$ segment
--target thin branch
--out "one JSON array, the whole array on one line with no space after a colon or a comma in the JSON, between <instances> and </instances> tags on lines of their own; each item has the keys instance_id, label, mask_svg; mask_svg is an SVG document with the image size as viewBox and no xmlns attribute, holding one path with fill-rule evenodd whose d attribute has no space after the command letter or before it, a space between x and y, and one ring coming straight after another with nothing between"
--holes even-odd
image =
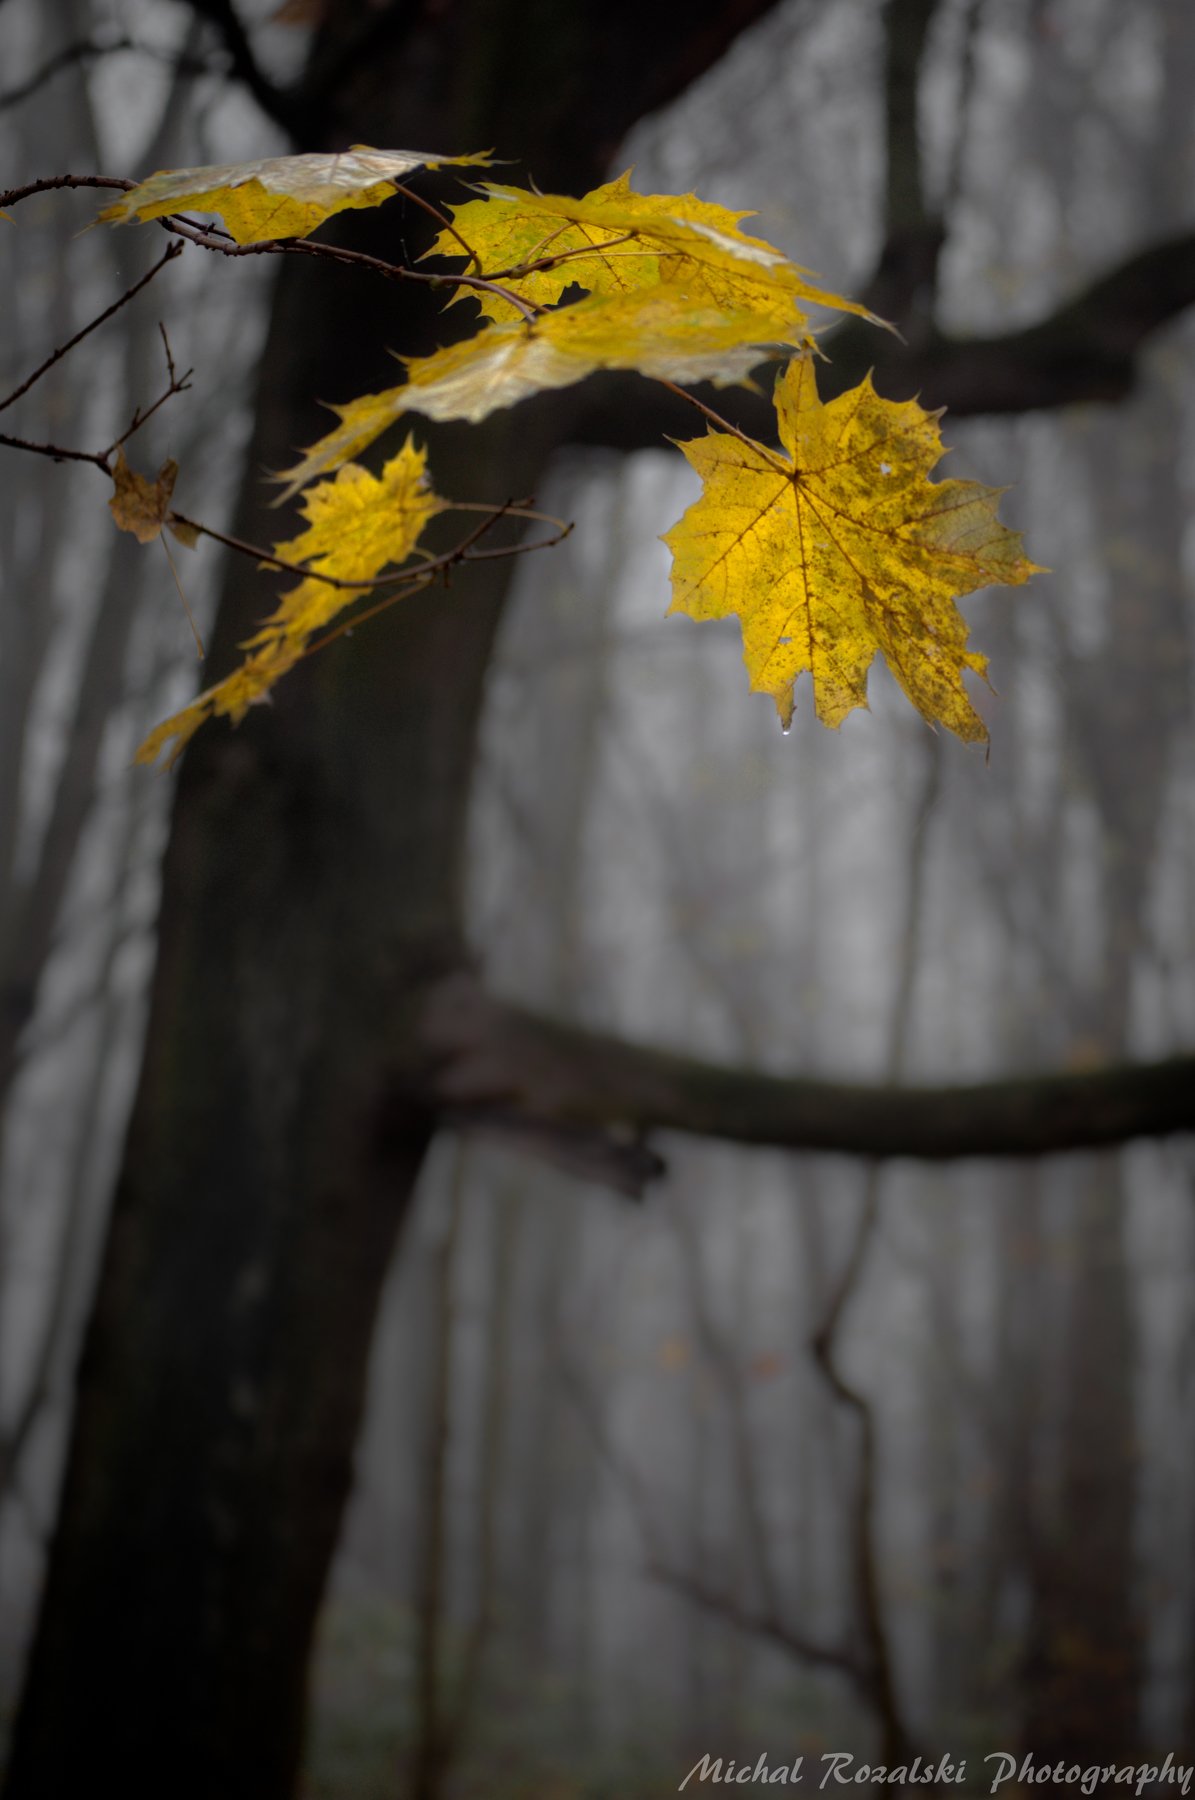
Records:
<instances>
[{"instance_id":1,"label":"thin branch","mask_svg":"<svg viewBox=\"0 0 1195 1800\"><path fill-rule=\"evenodd\" d=\"M0 402L0 412L5 410L30 390L36 382L92 332L109 319L149 284L164 267L182 253L183 245L176 243L168 246L163 255L151 269L107 308L94 318L70 339L57 349L14 390Z\"/></svg>"},{"instance_id":2,"label":"thin branch","mask_svg":"<svg viewBox=\"0 0 1195 1800\"><path fill-rule=\"evenodd\" d=\"M190 391L190 380L193 370L188 368L180 377L177 372L164 324L160 322L158 328L162 339L167 367L167 385L157 399L143 411L140 407L136 408L129 426L103 453L105 464L134 435L146 424L167 401L178 394Z\"/></svg>"},{"instance_id":3,"label":"thin branch","mask_svg":"<svg viewBox=\"0 0 1195 1800\"><path fill-rule=\"evenodd\" d=\"M106 474L111 474L106 453L82 451L50 443L36 442L0 432L0 445L46 456L57 462L74 461L90 463L96 466Z\"/></svg>"},{"instance_id":4,"label":"thin branch","mask_svg":"<svg viewBox=\"0 0 1195 1800\"><path fill-rule=\"evenodd\" d=\"M80 176L68 174L63 176L43 178L16 188L0 193L0 209L14 206L24 199L40 193L68 189L114 189L128 192L138 184L129 179L95 176Z\"/></svg>"}]
</instances>

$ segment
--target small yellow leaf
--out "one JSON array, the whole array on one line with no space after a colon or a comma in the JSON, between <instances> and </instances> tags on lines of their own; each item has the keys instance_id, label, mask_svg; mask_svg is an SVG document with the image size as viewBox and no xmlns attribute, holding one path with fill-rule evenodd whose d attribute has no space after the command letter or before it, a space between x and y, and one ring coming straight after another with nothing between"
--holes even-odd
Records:
<instances>
[{"instance_id":1,"label":"small yellow leaf","mask_svg":"<svg viewBox=\"0 0 1195 1800\"><path fill-rule=\"evenodd\" d=\"M866 705L866 674L878 649L911 702L929 723L942 723L965 740L984 742L988 735L963 686L963 670L985 675L986 660L967 648L967 628L953 599L993 582L1019 586L1037 570L1022 554L1020 536L1000 524L996 511L1001 492L973 482L928 480L942 453L937 416L913 402L893 403L878 398L869 379L824 406L818 397L812 359L800 356L777 379L776 401L783 454L718 431L680 446L705 483L702 496L664 537L674 555L672 609L702 620L738 614L752 688L770 694L786 727L792 716L794 680L806 670L812 674L816 712L823 723L836 727L851 709Z\"/></svg>"},{"instance_id":2,"label":"small yellow leaf","mask_svg":"<svg viewBox=\"0 0 1195 1800\"><path fill-rule=\"evenodd\" d=\"M454 231L443 231L432 248L439 255L461 257L463 239L481 260L483 274L495 277L532 306L553 305L573 282L594 293L626 293L667 280L684 286L690 294L729 310L775 312L782 304L790 309L789 329L803 328L791 341L802 342L808 334L802 301L871 317L863 306L823 289L772 245L740 232L739 225L751 213L735 212L694 195L640 195L630 188L629 172L578 200L486 183L486 198L453 209ZM516 316L509 302L484 291L462 289L457 298L475 297L486 315L503 320ZM548 258L564 258L551 267L509 277L502 272Z\"/></svg>"},{"instance_id":3,"label":"small yellow leaf","mask_svg":"<svg viewBox=\"0 0 1195 1800\"><path fill-rule=\"evenodd\" d=\"M178 464L172 460L165 461L154 482L139 475L130 468L122 450L118 450L113 475L115 491L108 503L116 523L120 528L132 532L143 544L159 537L167 515L178 471Z\"/></svg>"},{"instance_id":4,"label":"small yellow leaf","mask_svg":"<svg viewBox=\"0 0 1195 1800\"><path fill-rule=\"evenodd\" d=\"M720 386L746 379L752 369L795 335L791 310L783 306L773 313L723 311L672 282L614 297L596 296L538 317L533 323L492 324L471 338L422 358L408 360L406 384L335 407L341 423L279 478L287 483L283 498L360 451L402 414L416 412L439 420L478 420L540 391L572 385L599 369L635 370L652 377L683 383L709 380Z\"/></svg>"},{"instance_id":5,"label":"small yellow leaf","mask_svg":"<svg viewBox=\"0 0 1195 1800\"><path fill-rule=\"evenodd\" d=\"M302 648L275 641L252 655L226 679L201 693L185 708L155 727L139 748L134 759L137 764L151 765L169 745L173 744L166 761L166 767L172 766L196 732L210 717L228 717L234 724L239 723L250 705L264 700L273 684L299 660Z\"/></svg>"},{"instance_id":6,"label":"small yellow leaf","mask_svg":"<svg viewBox=\"0 0 1195 1800\"><path fill-rule=\"evenodd\" d=\"M294 539L274 546L279 558L308 563L314 572L288 591L264 626L243 646L251 653L226 679L203 692L184 709L158 726L137 751L137 763L152 763L172 740L171 764L207 718L225 716L238 723L250 705L264 700L275 682L306 654L313 636L372 591L367 587L339 587L315 577L322 575L350 582L370 582L389 566L399 567L414 551L425 525L444 505L426 482L426 454L409 439L378 477L354 464L341 469L336 479L313 487L302 499L309 527Z\"/></svg>"},{"instance_id":7,"label":"small yellow leaf","mask_svg":"<svg viewBox=\"0 0 1195 1800\"><path fill-rule=\"evenodd\" d=\"M379 477L358 464L342 468L335 480L320 484L305 495L302 504L308 523L301 535L275 546L276 554L286 560L307 563L317 572L350 580L370 579L388 564L401 564L413 550L426 524L445 505L429 487L426 476L426 455L409 437L400 452L385 465Z\"/></svg>"},{"instance_id":8,"label":"small yellow leaf","mask_svg":"<svg viewBox=\"0 0 1195 1800\"><path fill-rule=\"evenodd\" d=\"M349 151L336 154L308 154L156 173L99 213L98 220L114 223L150 220L181 211L192 210L220 215L238 245L280 238L305 238L328 218L345 209L375 207L391 196L396 182L421 167L487 164L491 159L485 154L452 157L409 151L379 151L358 144Z\"/></svg>"},{"instance_id":9,"label":"small yellow leaf","mask_svg":"<svg viewBox=\"0 0 1195 1800\"><path fill-rule=\"evenodd\" d=\"M194 548L197 544L201 534L196 526L179 519L167 519L166 524L167 528L175 538L187 548Z\"/></svg>"}]
</instances>

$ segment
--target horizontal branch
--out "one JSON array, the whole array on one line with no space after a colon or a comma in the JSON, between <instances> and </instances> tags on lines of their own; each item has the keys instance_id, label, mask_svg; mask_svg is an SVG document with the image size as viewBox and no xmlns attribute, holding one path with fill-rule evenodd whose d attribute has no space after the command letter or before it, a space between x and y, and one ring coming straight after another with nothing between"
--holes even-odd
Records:
<instances>
[{"instance_id":1,"label":"horizontal branch","mask_svg":"<svg viewBox=\"0 0 1195 1800\"><path fill-rule=\"evenodd\" d=\"M434 1102L465 1123L500 1123L530 1139L538 1127L596 1134L614 1143L638 1143L648 1131L670 1129L750 1144L875 1158L910 1157L934 1162L968 1157L1024 1157L1119 1145L1132 1139L1195 1131L1195 1055L1074 1073L1049 1073L960 1086L893 1087L768 1074L655 1049L537 1015L493 998L470 976L456 974L433 991L423 1017L424 1042L436 1065L430 1085Z\"/></svg>"},{"instance_id":2,"label":"horizontal branch","mask_svg":"<svg viewBox=\"0 0 1195 1800\"><path fill-rule=\"evenodd\" d=\"M1033 326L998 336L964 339L934 335L914 348L855 319L844 324L824 340L829 362L819 368L819 387L825 399L855 384L870 369L883 396L899 400L917 396L926 407L945 406L956 415L1013 414L1085 402L1115 402L1127 397L1137 379L1137 357L1151 335L1195 303L1195 234L1186 234L1137 253ZM692 424L681 401L633 376L609 374L594 378L583 392L572 434L574 442L623 450L658 447L665 437L692 437ZM736 389L721 392L717 406L738 428L766 441L775 438L774 416L769 398Z\"/></svg>"}]
</instances>

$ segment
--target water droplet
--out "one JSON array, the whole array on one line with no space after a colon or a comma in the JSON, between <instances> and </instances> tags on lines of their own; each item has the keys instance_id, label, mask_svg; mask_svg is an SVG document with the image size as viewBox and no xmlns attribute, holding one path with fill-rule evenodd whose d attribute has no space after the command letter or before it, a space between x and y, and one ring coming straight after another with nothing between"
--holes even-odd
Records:
<instances>
[{"instance_id":1,"label":"water droplet","mask_svg":"<svg viewBox=\"0 0 1195 1800\"><path fill-rule=\"evenodd\" d=\"M787 737L790 733L791 725L783 722L781 726L782 734Z\"/></svg>"},{"instance_id":2,"label":"water droplet","mask_svg":"<svg viewBox=\"0 0 1195 1800\"><path fill-rule=\"evenodd\" d=\"M885 475L889 475L892 471L892 465L886 462L881 462L880 467L880 472Z\"/></svg>"}]
</instances>

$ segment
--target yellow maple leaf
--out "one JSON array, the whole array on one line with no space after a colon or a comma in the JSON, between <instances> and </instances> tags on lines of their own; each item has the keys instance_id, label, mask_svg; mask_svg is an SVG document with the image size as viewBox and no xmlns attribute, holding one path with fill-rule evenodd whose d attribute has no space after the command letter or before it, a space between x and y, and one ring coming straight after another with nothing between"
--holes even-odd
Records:
<instances>
[{"instance_id":1,"label":"yellow maple leaf","mask_svg":"<svg viewBox=\"0 0 1195 1800\"><path fill-rule=\"evenodd\" d=\"M348 151L336 154L311 153L232 164L159 171L101 211L97 222L122 223L144 221L187 210L218 214L237 244L306 237L328 218L345 209L376 207L393 193L395 183L420 167L488 164L489 155L444 156L412 151L381 151L357 144Z\"/></svg>"},{"instance_id":2,"label":"yellow maple leaf","mask_svg":"<svg viewBox=\"0 0 1195 1800\"><path fill-rule=\"evenodd\" d=\"M377 477L357 464L343 467L335 479L318 484L302 497L308 528L296 537L273 547L281 559L307 563L314 572L285 594L275 612L244 646L250 654L228 677L201 693L186 707L156 727L137 752L136 762L151 763L172 742L171 764L207 718L225 716L237 724L251 705L264 699L277 680L305 655L313 636L371 591L368 587L342 588L316 577L323 575L350 582L370 582L389 566L400 567L415 550L427 522L445 506L426 482L426 453L409 439Z\"/></svg>"},{"instance_id":3,"label":"yellow maple leaf","mask_svg":"<svg viewBox=\"0 0 1195 1800\"><path fill-rule=\"evenodd\" d=\"M540 391L572 385L599 369L634 369L648 376L683 383L709 380L720 386L741 381L780 344L793 343L792 313L783 307L772 313L723 311L672 282L624 295L594 296L526 322L492 324L470 338L422 358L406 359L406 384L335 407L341 423L278 478L286 483L282 499L290 496L308 481L356 455L402 414L416 412L439 420L478 420Z\"/></svg>"},{"instance_id":4,"label":"yellow maple leaf","mask_svg":"<svg viewBox=\"0 0 1195 1800\"><path fill-rule=\"evenodd\" d=\"M630 171L579 200L486 183L485 197L453 209L453 230L442 232L433 246L434 253L460 257L463 239L480 260L483 273L500 276L501 283L533 306L554 305L573 282L594 293L627 293L665 281L682 284L692 296L735 311L790 309L790 329L799 328L798 343L806 336L808 323L800 302L814 303L872 318L864 307L822 288L771 244L740 232L739 226L751 213L733 211L693 195L640 195L631 189ZM463 288L455 298L476 297L484 314L501 320L515 317L515 309L499 295ZM549 267L510 277L501 272L557 256L564 259Z\"/></svg>"},{"instance_id":5,"label":"yellow maple leaf","mask_svg":"<svg viewBox=\"0 0 1195 1800\"><path fill-rule=\"evenodd\" d=\"M159 537L167 516L179 466L174 460L167 460L153 481L138 474L129 467L122 449L118 449L113 472L114 492L108 503L117 526L135 535L141 543L148 543Z\"/></svg>"},{"instance_id":6,"label":"yellow maple leaf","mask_svg":"<svg viewBox=\"0 0 1195 1800\"><path fill-rule=\"evenodd\" d=\"M914 402L892 403L877 397L870 380L824 405L818 396L812 359L794 358L775 384L782 453L719 431L679 446L705 483L702 496L664 537L673 554L671 609L704 620L738 614L752 688L771 695L786 729L792 717L794 679L810 671L817 714L824 724L836 727L850 710L866 704L866 674L878 649L911 702L930 724L942 723L965 740L986 742L987 730L963 688L963 670L985 675L986 659L967 649L967 629L954 598L993 583L1020 585L1038 569L1022 555L1020 535L999 524L997 506L1002 491L968 481L927 479L942 453L937 418Z\"/></svg>"},{"instance_id":7,"label":"yellow maple leaf","mask_svg":"<svg viewBox=\"0 0 1195 1800\"><path fill-rule=\"evenodd\" d=\"M399 453L387 463L378 477L358 464L342 468L335 480L324 482L304 495L302 503L308 526L299 536L274 546L276 555L290 561L309 563L318 573L350 580L370 579L388 564L401 564L414 549L428 521L445 506L429 486L426 473L426 453L409 437Z\"/></svg>"}]
</instances>

